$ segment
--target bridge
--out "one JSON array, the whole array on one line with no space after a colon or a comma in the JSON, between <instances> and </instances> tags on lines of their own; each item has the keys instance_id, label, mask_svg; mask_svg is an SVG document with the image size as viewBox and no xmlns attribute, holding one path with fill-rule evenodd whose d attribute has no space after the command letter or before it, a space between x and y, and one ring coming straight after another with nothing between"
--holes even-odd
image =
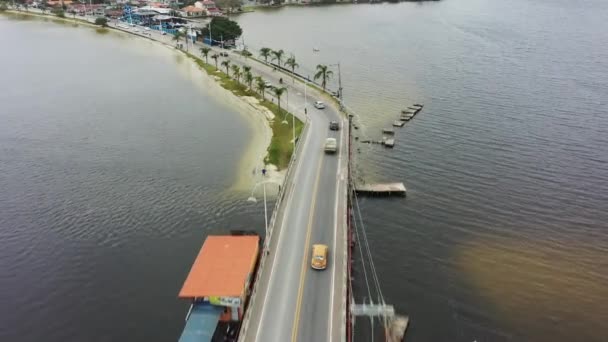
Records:
<instances>
[{"instance_id":1,"label":"bridge","mask_svg":"<svg viewBox=\"0 0 608 342\"><path fill-rule=\"evenodd\" d=\"M289 167L288 173L280 190L270 223L254 288L243 322L239 336L239 342L306 341L352 341L352 317L361 315L380 318L393 317L395 310L383 303L367 305L357 305L353 302L350 280L350 260L351 232L350 228L352 184L350 174L350 128L349 115L326 93L306 86L307 81L302 79L295 81L289 76L265 64L249 61L231 53L231 64L252 66L253 71L277 86L281 77L289 95L287 109L305 123ZM324 244L329 246L328 268L322 272L310 268L312 244ZM324 154L323 147L325 140L331 137L338 141L338 150L336 154ZM341 128L337 131L329 130L330 121L337 121ZM316 101L323 101L327 106L323 109L317 109L312 104Z\"/></svg>"}]
</instances>

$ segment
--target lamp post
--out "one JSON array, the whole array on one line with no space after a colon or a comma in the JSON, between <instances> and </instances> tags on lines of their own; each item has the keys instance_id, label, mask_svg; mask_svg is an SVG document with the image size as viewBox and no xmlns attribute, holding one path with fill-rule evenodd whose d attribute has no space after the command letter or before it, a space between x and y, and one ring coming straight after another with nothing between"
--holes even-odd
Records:
<instances>
[{"instance_id":1,"label":"lamp post","mask_svg":"<svg viewBox=\"0 0 608 342\"><path fill-rule=\"evenodd\" d=\"M338 68L338 81L339 83L338 94L340 102L340 110L343 110L344 107L343 102L343 90L341 81L341 77L340 64L339 62L336 64L330 64L330 66L337 66Z\"/></svg>"}]
</instances>

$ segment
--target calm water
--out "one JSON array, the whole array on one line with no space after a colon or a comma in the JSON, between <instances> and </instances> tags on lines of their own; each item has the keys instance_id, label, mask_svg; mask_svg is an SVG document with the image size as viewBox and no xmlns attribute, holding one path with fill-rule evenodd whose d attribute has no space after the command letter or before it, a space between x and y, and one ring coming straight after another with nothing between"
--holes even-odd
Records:
<instances>
[{"instance_id":1,"label":"calm water","mask_svg":"<svg viewBox=\"0 0 608 342\"><path fill-rule=\"evenodd\" d=\"M208 96L188 73L190 69L178 55L164 48L115 34L98 34L94 29L34 21L16 21L0 15L0 62L2 77L0 102L0 341L171 341L177 339L182 328L187 307L177 299L177 294L207 233L262 227L261 205L253 206L243 200L248 194L225 192L234 181L242 149L254 134L237 112Z\"/></svg>"},{"instance_id":2,"label":"calm water","mask_svg":"<svg viewBox=\"0 0 608 342\"><path fill-rule=\"evenodd\" d=\"M379 138L380 129L391 125L401 107L418 101L425 104L424 111L397 133L397 147L389 151L374 146L360 145L359 174L367 180L404 181L409 190L407 200L363 199L362 208L385 298L412 319L407 341L607 341L608 332L608 114L608 3L601 1L538 0L534 1L447 0L439 2L296 8L254 12L237 17L245 32L245 42L253 51L264 45L296 54L302 73L312 75L314 65L340 62L347 104L359 114L360 137ZM368 296L360 273L358 297ZM368 332L360 331L360 341L369 341Z\"/></svg>"}]
</instances>

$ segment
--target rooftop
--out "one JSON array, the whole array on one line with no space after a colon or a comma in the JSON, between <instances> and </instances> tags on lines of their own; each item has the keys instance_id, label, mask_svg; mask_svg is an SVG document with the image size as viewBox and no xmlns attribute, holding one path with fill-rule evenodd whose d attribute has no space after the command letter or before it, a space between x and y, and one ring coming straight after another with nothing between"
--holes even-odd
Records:
<instances>
[{"instance_id":1,"label":"rooftop","mask_svg":"<svg viewBox=\"0 0 608 342\"><path fill-rule=\"evenodd\" d=\"M215 296L228 297L240 297L244 292L248 279L253 271L258 256L259 236L208 236L203 245L187 277L179 294L178 298L198 298Z\"/></svg>"}]
</instances>

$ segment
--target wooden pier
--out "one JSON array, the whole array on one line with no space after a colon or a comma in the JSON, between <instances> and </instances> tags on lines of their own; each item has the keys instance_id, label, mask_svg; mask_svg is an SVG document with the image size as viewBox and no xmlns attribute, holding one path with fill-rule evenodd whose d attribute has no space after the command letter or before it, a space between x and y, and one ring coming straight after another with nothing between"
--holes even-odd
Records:
<instances>
[{"instance_id":1,"label":"wooden pier","mask_svg":"<svg viewBox=\"0 0 608 342\"><path fill-rule=\"evenodd\" d=\"M396 127L403 127L405 123L406 122L399 120L397 120L393 122L393 126Z\"/></svg>"},{"instance_id":2,"label":"wooden pier","mask_svg":"<svg viewBox=\"0 0 608 342\"><path fill-rule=\"evenodd\" d=\"M393 195L404 196L406 195L406 189L403 183L397 182L399 183L387 183L365 184L360 184L355 186L355 191L360 194L365 195L389 196Z\"/></svg>"}]
</instances>

